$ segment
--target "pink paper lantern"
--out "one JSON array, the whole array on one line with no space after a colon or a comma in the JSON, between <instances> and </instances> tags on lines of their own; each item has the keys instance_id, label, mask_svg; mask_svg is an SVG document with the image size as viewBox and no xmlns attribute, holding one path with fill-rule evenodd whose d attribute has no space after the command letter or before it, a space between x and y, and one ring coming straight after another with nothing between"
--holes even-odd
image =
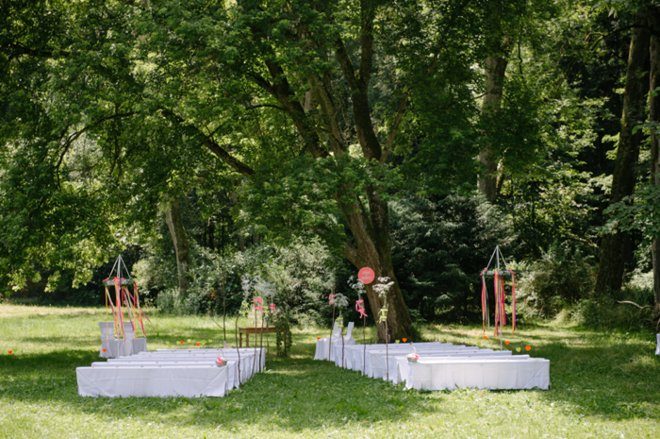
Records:
<instances>
[{"instance_id":1,"label":"pink paper lantern","mask_svg":"<svg viewBox=\"0 0 660 439\"><path fill-rule=\"evenodd\" d=\"M375 273L373 269L369 267L364 267L359 270L358 275L358 280L364 284L367 285L371 284L375 279Z\"/></svg>"}]
</instances>

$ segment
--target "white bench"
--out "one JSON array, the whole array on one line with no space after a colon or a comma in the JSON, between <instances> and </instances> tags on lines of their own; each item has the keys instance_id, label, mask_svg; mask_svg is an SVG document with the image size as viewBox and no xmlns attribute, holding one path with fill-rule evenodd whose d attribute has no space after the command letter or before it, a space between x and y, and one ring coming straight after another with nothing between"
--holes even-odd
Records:
<instances>
[{"instance_id":1,"label":"white bench","mask_svg":"<svg viewBox=\"0 0 660 439\"><path fill-rule=\"evenodd\" d=\"M406 379L406 387L422 390L450 390L460 388L499 389L531 389L535 388L547 390L550 384L549 369L550 363L548 359L534 358L519 358L523 356L513 356L508 359L500 358L455 358L451 359L443 358L421 358L416 362L409 362Z\"/></svg>"},{"instance_id":2,"label":"white bench","mask_svg":"<svg viewBox=\"0 0 660 439\"><path fill-rule=\"evenodd\" d=\"M185 366L156 366L134 367L127 366L111 367L80 367L76 369L78 392L80 396L107 397L197 397L204 396L221 397L226 394L228 369L226 366L217 366L187 365Z\"/></svg>"}]
</instances>

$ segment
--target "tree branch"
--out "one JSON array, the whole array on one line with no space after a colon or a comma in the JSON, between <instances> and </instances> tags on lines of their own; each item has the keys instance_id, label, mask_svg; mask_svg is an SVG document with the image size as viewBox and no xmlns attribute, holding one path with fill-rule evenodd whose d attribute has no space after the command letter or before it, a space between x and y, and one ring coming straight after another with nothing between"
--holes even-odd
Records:
<instances>
[{"instance_id":1,"label":"tree branch","mask_svg":"<svg viewBox=\"0 0 660 439\"><path fill-rule=\"evenodd\" d=\"M344 255L348 261L352 263L356 267L361 266L360 260L357 248L353 245L347 242L344 246Z\"/></svg>"},{"instance_id":2,"label":"tree branch","mask_svg":"<svg viewBox=\"0 0 660 439\"><path fill-rule=\"evenodd\" d=\"M383 149L383 153L381 158L381 162L386 162L391 152L394 141L399 131L399 128L406 112L408 108L409 100L409 95L407 89L401 98L396 112L393 121L392 126L388 135L385 143Z\"/></svg>"},{"instance_id":3,"label":"tree branch","mask_svg":"<svg viewBox=\"0 0 660 439\"><path fill-rule=\"evenodd\" d=\"M255 174L254 170L246 164L237 158L233 156L223 147L197 127L192 124L187 122L180 116L168 109L161 109L161 113L168 119L179 125L184 129L188 130L198 138L204 146L206 146L213 154L242 175L251 176Z\"/></svg>"},{"instance_id":4,"label":"tree branch","mask_svg":"<svg viewBox=\"0 0 660 439\"><path fill-rule=\"evenodd\" d=\"M117 113L102 117L96 120L90 124L85 126L79 130L71 133L64 139L62 141L62 150L61 150L55 167L59 174L61 166L66 155L74 141L78 139L84 133L110 120L131 116L137 113L132 111L131 112L121 113ZM64 133L62 135L63 138Z\"/></svg>"},{"instance_id":5,"label":"tree branch","mask_svg":"<svg viewBox=\"0 0 660 439\"><path fill-rule=\"evenodd\" d=\"M367 159L373 159L380 160L382 155L382 149L375 133L371 117L371 112L368 97L368 88L366 83L357 80L353 66L343 41L338 37L336 41L336 55L351 91L351 98L353 110L353 114L358 140L361 146L363 154Z\"/></svg>"},{"instance_id":6,"label":"tree branch","mask_svg":"<svg viewBox=\"0 0 660 439\"><path fill-rule=\"evenodd\" d=\"M249 110L263 108L273 108L278 110L285 111L285 109L281 106L273 104L265 103L261 104L246 105L246 109Z\"/></svg>"},{"instance_id":7,"label":"tree branch","mask_svg":"<svg viewBox=\"0 0 660 439\"><path fill-rule=\"evenodd\" d=\"M373 27L376 7L373 0L360 0L361 8L360 12L361 24L360 36L361 52L360 66L359 69L360 81L366 86L369 82L371 73L373 57L373 45L374 41L373 34Z\"/></svg>"}]
</instances>

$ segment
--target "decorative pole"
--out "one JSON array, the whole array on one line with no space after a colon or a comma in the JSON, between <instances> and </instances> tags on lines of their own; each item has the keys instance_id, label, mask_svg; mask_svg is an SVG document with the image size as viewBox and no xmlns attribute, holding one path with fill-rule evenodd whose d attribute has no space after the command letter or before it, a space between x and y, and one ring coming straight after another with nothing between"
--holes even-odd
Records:
<instances>
[{"instance_id":1,"label":"decorative pole","mask_svg":"<svg viewBox=\"0 0 660 439\"><path fill-rule=\"evenodd\" d=\"M362 267L358 272L358 278L359 282L355 284L354 288L358 291L358 297L360 294L360 292L364 292L365 286L371 284L375 279L375 273L373 269L369 267ZM363 370L362 372L364 376L366 373L366 337L365 333L366 329L366 312L364 312L364 302L362 299L363 321Z\"/></svg>"},{"instance_id":2,"label":"decorative pole","mask_svg":"<svg viewBox=\"0 0 660 439\"><path fill-rule=\"evenodd\" d=\"M355 308L363 322L362 334L363 344L363 375L365 371L364 367L364 363L366 358L366 318L367 316L364 304L364 300L358 294L358 300L356 301Z\"/></svg>"},{"instance_id":3,"label":"decorative pole","mask_svg":"<svg viewBox=\"0 0 660 439\"><path fill-rule=\"evenodd\" d=\"M388 313L388 302L387 300L389 291L394 283L389 277L378 277L378 283L373 286L374 290L378 293L379 297L382 302L382 306L379 312L379 317L378 322L384 324L385 330L386 363L386 380L389 380L389 331L387 319Z\"/></svg>"},{"instance_id":4,"label":"decorative pole","mask_svg":"<svg viewBox=\"0 0 660 439\"><path fill-rule=\"evenodd\" d=\"M258 312L261 307L262 309L263 299L259 296L255 296L253 299L254 326L255 332L258 328ZM255 334L255 354L253 358L253 372L257 369L256 346L256 331ZM261 362L259 358L259 365Z\"/></svg>"},{"instance_id":5,"label":"decorative pole","mask_svg":"<svg viewBox=\"0 0 660 439\"><path fill-rule=\"evenodd\" d=\"M220 290L222 295L223 317L223 348L227 346L226 325L226 290L221 284L220 286Z\"/></svg>"},{"instance_id":6,"label":"decorative pole","mask_svg":"<svg viewBox=\"0 0 660 439\"><path fill-rule=\"evenodd\" d=\"M349 280L349 284L357 293L358 298L355 303L355 311L359 314L359 318L363 321L362 333L363 347L363 354L362 358L363 362L362 373L365 374L366 348L366 321L367 315L364 303L363 297L365 290L364 284L360 281L353 282L353 276Z\"/></svg>"},{"instance_id":7,"label":"decorative pole","mask_svg":"<svg viewBox=\"0 0 660 439\"><path fill-rule=\"evenodd\" d=\"M260 332L259 351L259 371L261 372L263 369L262 356L263 358L263 334L264 330L265 314L265 310L263 306L263 300L262 303L259 307L261 312L261 328Z\"/></svg>"},{"instance_id":8,"label":"decorative pole","mask_svg":"<svg viewBox=\"0 0 660 439\"><path fill-rule=\"evenodd\" d=\"M329 304L332 308L332 320L331 331L329 339L328 356L326 360L331 361L332 344L332 340L334 331L335 324L336 300L336 295L334 292L329 294L328 299Z\"/></svg>"}]
</instances>

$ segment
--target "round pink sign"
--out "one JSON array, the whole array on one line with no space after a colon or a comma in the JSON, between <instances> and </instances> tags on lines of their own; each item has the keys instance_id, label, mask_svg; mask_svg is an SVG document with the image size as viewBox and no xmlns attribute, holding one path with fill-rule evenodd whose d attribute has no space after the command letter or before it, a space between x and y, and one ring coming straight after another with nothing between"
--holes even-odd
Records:
<instances>
[{"instance_id":1,"label":"round pink sign","mask_svg":"<svg viewBox=\"0 0 660 439\"><path fill-rule=\"evenodd\" d=\"M375 273L373 269L369 267L364 267L359 270L358 275L358 280L364 284L366 285L370 284L374 281L375 277Z\"/></svg>"}]
</instances>

